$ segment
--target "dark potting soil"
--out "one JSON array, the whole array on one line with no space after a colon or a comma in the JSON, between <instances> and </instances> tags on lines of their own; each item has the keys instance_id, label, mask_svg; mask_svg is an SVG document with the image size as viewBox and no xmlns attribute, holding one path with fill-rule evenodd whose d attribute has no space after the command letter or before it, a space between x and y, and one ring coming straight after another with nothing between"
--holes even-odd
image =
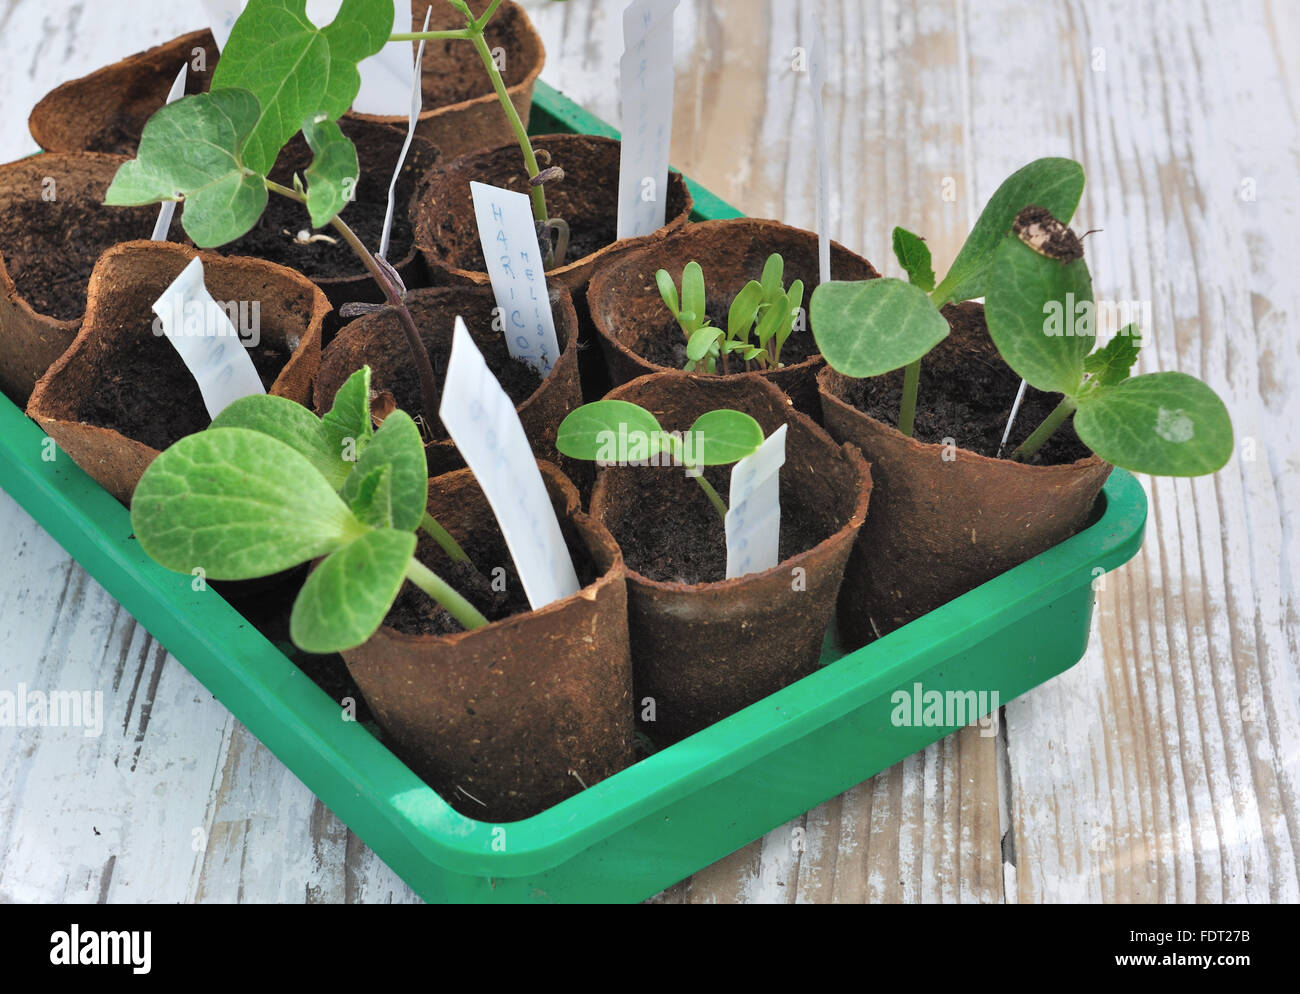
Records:
<instances>
[{"instance_id":1,"label":"dark potting soil","mask_svg":"<svg viewBox=\"0 0 1300 994\"><path fill-rule=\"evenodd\" d=\"M648 361L669 368L684 369L687 361L686 350L686 338L679 324L673 319L665 306L663 322L641 336L634 350ZM794 365L818 354L818 349L810 329L794 330L781 349L781 360L784 366ZM726 330L727 317L732 301L727 300L705 308L710 324ZM729 358L729 372L744 372L746 364L736 355ZM758 370L757 362L749 364L749 370Z\"/></svg>"},{"instance_id":2,"label":"dark potting soil","mask_svg":"<svg viewBox=\"0 0 1300 994\"><path fill-rule=\"evenodd\" d=\"M131 318L143 329L134 335L121 335L101 366L96 391L85 398L77 415L80 421L109 429L161 451L183 437L205 429L211 423L198 386L169 340L152 334L152 319L142 315ZM248 351L264 387L269 388L291 356L286 350L274 347L265 340Z\"/></svg>"},{"instance_id":3,"label":"dark potting soil","mask_svg":"<svg viewBox=\"0 0 1300 994\"><path fill-rule=\"evenodd\" d=\"M627 566L651 580L695 584L725 580L726 566L725 532L722 520L698 483L686 479L682 468L639 469L636 473L676 474L690 487L665 479L663 486L644 486L635 513L620 521L606 521L622 549ZM782 562L805 551L826 538L808 515L782 514L778 553ZM731 466L707 468L704 476L725 499L728 492ZM796 495L782 491L782 507L796 506Z\"/></svg>"},{"instance_id":4,"label":"dark potting soil","mask_svg":"<svg viewBox=\"0 0 1300 994\"><path fill-rule=\"evenodd\" d=\"M443 107L493 93L493 86L476 51L462 40L427 41L422 66L422 89L424 108L429 109ZM522 81L529 68L516 42L516 19L512 12L502 11L493 18L485 32L485 40L490 51L503 50L506 54L506 62L502 77L508 88ZM424 4L417 4L416 31L422 28ZM459 17L459 23L449 24L450 27L463 27L464 19ZM482 15L477 4L472 4L475 14Z\"/></svg>"},{"instance_id":5,"label":"dark potting soil","mask_svg":"<svg viewBox=\"0 0 1300 994\"><path fill-rule=\"evenodd\" d=\"M16 200L0 209L0 232L4 233L5 263L17 289L37 313L65 321L81 318L86 308L88 282L96 260L105 250L124 240L150 237L159 208L90 208L82 198L44 201L37 190L31 199ZM171 230L171 238L183 240L177 210Z\"/></svg>"},{"instance_id":6,"label":"dark potting soil","mask_svg":"<svg viewBox=\"0 0 1300 994\"><path fill-rule=\"evenodd\" d=\"M942 309L951 326L951 334L922 360L913 437L925 443L942 443L950 437L962 449L995 458L1021 380L1002 360L988 335L981 303L967 302ZM905 371L900 369L880 377L849 381L844 399L861 411L886 424L897 426ZM1057 406L1062 396L1043 392L1028 388L1003 455L1007 458ZM1029 462L1035 465L1068 464L1091 454L1072 429L1072 419L1067 421Z\"/></svg>"}]
</instances>

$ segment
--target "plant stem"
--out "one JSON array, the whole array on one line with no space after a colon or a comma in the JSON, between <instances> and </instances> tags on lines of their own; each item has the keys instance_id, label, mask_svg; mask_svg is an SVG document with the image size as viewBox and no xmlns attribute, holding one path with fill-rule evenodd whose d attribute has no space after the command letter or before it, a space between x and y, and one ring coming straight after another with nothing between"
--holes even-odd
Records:
<instances>
[{"instance_id":1,"label":"plant stem","mask_svg":"<svg viewBox=\"0 0 1300 994\"><path fill-rule=\"evenodd\" d=\"M430 535L455 563L469 563L470 559L463 549L450 533L433 517L426 512L421 523L421 528Z\"/></svg>"},{"instance_id":2,"label":"plant stem","mask_svg":"<svg viewBox=\"0 0 1300 994\"><path fill-rule=\"evenodd\" d=\"M471 31L467 28L462 29L442 30L397 33L391 34L387 42L401 42L439 40L468 40L471 36Z\"/></svg>"},{"instance_id":3,"label":"plant stem","mask_svg":"<svg viewBox=\"0 0 1300 994\"><path fill-rule=\"evenodd\" d=\"M499 7L502 0L492 0L492 2L482 15L474 22L479 31L482 32L490 21L496 10Z\"/></svg>"},{"instance_id":4,"label":"plant stem","mask_svg":"<svg viewBox=\"0 0 1300 994\"><path fill-rule=\"evenodd\" d=\"M1051 436L1077 408L1077 402L1067 395L1022 444L1012 453L1011 460L1022 461L1034 455Z\"/></svg>"},{"instance_id":5,"label":"plant stem","mask_svg":"<svg viewBox=\"0 0 1300 994\"><path fill-rule=\"evenodd\" d=\"M902 434L911 437L914 431L914 423L921 363L919 359L905 367L905 376L900 408L899 423L899 430Z\"/></svg>"},{"instance_id":6,"label":"plant stem","mask_svg":"<svg viewBox=\"0 0 1300 994\"><path fill-rule=\"evenodd\" d=\"M406 578L420 588L446 610L467 630L488 625L487 619L468 601L443 580L413 557L408 564L405 572Z\"/></svg>"},{"instance_id":7,"label":"plant stem","mask_svg":"<svg viewBox=\"0 0 1300 994\"><path fill-rule=\"evenodd\" d=\"M715 489L705 478L701 469L700 475L694 477L710 500L725 524L725 520L728 509L725 503Z\"/></svg>"},{"instance_id":8,"label":"plant stem","mask_svg":"<svg viewBox=\"0 0 1300 994\"><path fill-rule=\"evenodd\" d=\"M407 341L420 383L425 423L432 426L437 416L437 388L432 366L412 317L397 289L359 238L337 214L330 223L358 257L382 291L388 304L396 310ZM306 199L295 190L265 179L265 184L269 190L300 203L306 203Z\"/></svg>"}]
</instances>

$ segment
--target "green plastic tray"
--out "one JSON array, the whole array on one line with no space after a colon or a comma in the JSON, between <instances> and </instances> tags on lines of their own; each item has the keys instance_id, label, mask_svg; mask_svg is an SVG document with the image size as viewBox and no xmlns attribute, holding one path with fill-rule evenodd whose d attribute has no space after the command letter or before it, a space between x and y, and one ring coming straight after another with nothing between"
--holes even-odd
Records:
<instances>
[{"instance_id":1,"label":"green plastic tray","mask_svg":"<svg viewBox=\"0 0 1300 994\"><path fill-rule=\"evenodd\" d=\"M132 538L128 511L61 453L47 463L43 432L0 395L0 485L360 837L426 900L480 902L633 901L646 898L955 730L955 726L894 727L894 691L997 691L1002 705L1076 663L1088 644L1096 569L1110 570L1130 559L1141 545L1146 513L1145 493L1130 474L1116 469L1103 490L1093 524L1076 536L888 636L841 659L828 650L827 665L798 683L527 820L501 825L474 821L455 812L360 724L340 721L340 707L214 591L193 592L190 577L168 572L147 558ZM616 133L540 82L531 117L534 132ZM735 210L692 183L699 217L737 217Z\"/></svg>"}]
</instances>

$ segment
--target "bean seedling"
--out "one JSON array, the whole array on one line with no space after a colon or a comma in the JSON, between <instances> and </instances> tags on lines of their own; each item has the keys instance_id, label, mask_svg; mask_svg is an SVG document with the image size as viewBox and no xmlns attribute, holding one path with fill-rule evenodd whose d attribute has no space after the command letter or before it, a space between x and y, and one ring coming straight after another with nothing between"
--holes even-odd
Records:
<instances>
[{"instance_id":1,"label":"bean seedling","mask_svg":"<svg viewBox=\"0 0 1300 994\"><path fill-rule=\"evenodd\" d=\"M712 411L701 415L686 433L665 431L653 414L638 405L619 400L604 400L586 404L569 413L557 430L556 449L571 458L595 462L599 465L680 465L697 481L725 523L727 505L702 473L704 467L731 464L755 452L764 441L763 429L752 417L742 412L726 409Z\"/></svg>"},{"instance_id":2,"label":"bean seedling","mask_svg":"<svg viewBox=\"0 0 1300 994\"><path fill-rule=\"evenodd\" d=\"M706 293L702 268L692 260L683 269L680 304L677 288L667 270L661 269L655 273L659 294L686 336L687 371L717 372L720 363L725 374L730 372L730 356L738 355L746 372L754 362L761 369L780 368L780 352L790 335L801 308L804 290L803 281L795 280L787 291L782 289L784 263L780 254L774 253L766 260L760 281L750 280L735 297L729 309L726 330L711 326L706 311Z\"/></svg>"},{"instance_id":3,"label":"bean seedling","mask_svg":"<svg viewBox=\"0 0 1300 994\"><path fill-rule=\"evenodd\" d=\"M1039 159L1018 170L999 187L980 216L944 280L936 286L930 253L922 239L901 228L894 229L894 250L909 280L883 278L856 283L832 282L819 286L812 296L810 314L815 338L826 361L843 375L862 378L905 368L898 430L912 435L921 359L950 332L940 309L947 304L983 296L989 334L1006 364L1035 389L1065 395L1058 406L1012 455L1013 460L1029 459L1073 413L1075 434L1095 453L1118 467L1156 475L1191 476L1214 472L1227 462L1233 447L1231 422L1220 398L1202 382L1178 371L1129 376L1140 346L1135 325L1124 328L1105 348L1095 351L1096 333L1091 324L1093 291L1080 240L1066 227L1084 189L1081 165L1066 159Z\"/></svg>"},{"instance_id":4,"label":"bean seedling","mask_svg":"<svg viewBox=\"0 0 1300 994\"><path fill-rule=\"evenodd\" d=\"M474 606L416 558L417 529L425 529L456 562L468 562L462 548L427 512L427 466L419 430L405 412L393 412L374 430L369 407L369 367L356 372L338 392L332 410L320 419L293 401L268 395L248 396L227 406L209 428L181 439L158 456L144 472L132 498L131 527L146 553L166 568L187 573L200 567L211 580L243 580L266 576L324 556L296 597L290 620L290 637L304 651L319 653L341 651L364 643L380 627L406 579L422 589L468 630L488 623Z\"/></svg>"}]
</instances>

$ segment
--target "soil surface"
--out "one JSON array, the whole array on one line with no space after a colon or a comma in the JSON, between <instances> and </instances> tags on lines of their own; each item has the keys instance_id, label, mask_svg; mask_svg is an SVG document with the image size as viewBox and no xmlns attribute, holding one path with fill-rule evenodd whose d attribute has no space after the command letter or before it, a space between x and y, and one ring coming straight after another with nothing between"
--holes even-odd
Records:
<instances>
[{"instance_id":1,"label":"soil surface","mask_svg":"<svg viewBox=\"0 0 1300 994\"><path fill-rule=\"evenodd\" d=\"M634 350L650 362L671 368L684 369L687 361L685 334L665 306L663 324L646 331ZM781 349L781 362L788 367L820 354L810 329L794 330ZM725 331L732 298L706 306L709 323ZM729 372L746 372L744 362L736 355L729 357ZM749 365L749 371L756 371L761 367L755 362ZM751 331L750 342L758 344Z\"/></svg>"},{"instance_id":2,"label":"soil surface","mask_svg":"<svg viewBox=\"0 0 1300 994\"><path fill-rule=\"evenodd\" d=\"M951 437L960 448L995 458L1021 380L998 355L989 337L980 303L969 302L942 309L952 328L951 334L924 358L921 365L914 436L924 443L941 443ZM897 426L905 371L900 369L880 377L850 381L844 399L861 411L886 424ZM1062 396L1028 388L1003 456L1008 457L1056 407ZM1070 463L1088 456L1091 451L1077 438L1070 418L1029 462L1037 466Z\"/></svg>"},{"instance_id":3,"label":"soil surface","mask_svg":"<svg viewBox=\"0 0 1300 994\"><path fill-rule=\"evenodd\" d=\"M423 105L426 110L446 106L493 93L493 86L474 47L462 40L427 41L422 64L422 83ZM499 9L485 32L485 40L490 51L503 50L507 56L502 76L507 88L522 82L530 66L517 40L519 20L516 10L504 7ZM464 18L442 2L437 2L430 23L430 30L464 27ZM413 31L422 30L425 4L418 3L413 11ZM474 0L469 7L480 17L487 4Z\"/></svg>"}]
</instances>

